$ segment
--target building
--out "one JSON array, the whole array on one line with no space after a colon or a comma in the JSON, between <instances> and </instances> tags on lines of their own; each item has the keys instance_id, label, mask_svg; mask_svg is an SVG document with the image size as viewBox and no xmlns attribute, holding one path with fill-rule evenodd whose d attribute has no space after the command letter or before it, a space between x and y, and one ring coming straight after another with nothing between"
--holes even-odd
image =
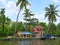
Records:
<instances>
[{"instance_id":1,"label":"building","mask_svg":"<svg viewBox=\"0 0 60 45\"><path fill-rule=\"evenodd\" d=\"M17 37L22 38L30 38L31 34L30 32L17 32Z\"/></svg>"},{"instance_id":2,"label":"building","mask_svg":"<svg viewBox=\"0 0 60 45\"><path fill-rule=\"evenodd\" d=\"M41 26L36 26L36 27L32 29L32 32L34 37L39 37L44 35L42 34L46 33L43 31L43 27Z\"/></svg>"}]
</instances>

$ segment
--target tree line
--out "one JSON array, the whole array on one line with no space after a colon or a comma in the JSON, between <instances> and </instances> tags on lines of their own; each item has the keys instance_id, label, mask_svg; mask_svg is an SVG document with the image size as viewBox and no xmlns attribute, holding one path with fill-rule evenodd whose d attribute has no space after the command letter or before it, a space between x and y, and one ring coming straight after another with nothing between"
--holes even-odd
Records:
<instances>
[{"instance_id":1,"label":"tree line","mask_svg":"<svg viewBox=\"0 0 60 45\"><path fill-rule=\"evenodd\" d=\"M27 8L28 5L32 6L31 5L28 1L29 0L17 0L16 5L17 7L19 4L19 9L20 7L19 11L17 15L16 22L11 21L11 19L10 18L5 16L5 8L2 8L0 11L0 36L4 36L15 35L17 31L27 31L31 32L32 28L36 26L36 25L40 25L44 27L44 31L47 33L48 33L52 34L56 36L60 36L60 30L59 26L60 28L60 23L56 25L53 23L57 21L56 15L58 17L60 17L58 14L59 10L55 9L59 6L54 6L54 4L50 4L49 7L45 7L45 12L46 10L45 17L46 19L47 17L49 24L47 26L47 24L43 22L39 22L37 18L32 18L32 16L36 15L34 14L33 14L31 10ZM24 17L24 21L26 22L18 22L18 18L21 11L22 10L24 9L24 14L23 12Z\"/></svg>"},{"instance_id":2,"label":"tree line","mask_svg":"<svg viewBox=\"0 0 60 45\"><path fill-rule=\"evenodd\" d=\"M26 12L26 15L25 15L25 13L23 14L24 15L24 19L26 22L19 22L17 23L17 31L22 31L23 32L23 31L28 31L31 32L32 28L34 28L36 25L40 25L44 27L44 29L43 29L46 33L48 29L49 28L49 30L48 33L55 35L55 36L60 36L60 23L56 25L54 23L49 23L49 24L47 24L43 22L39 22L38 19L35 18L31 18L31 16L34 16L34 14L30 13L30 15L27 15L28 14L28 12L31 12L28 10L25 11ZM16 26L16 22L11 21L11 19L8 17L5 16L5 9L4 8L0 10L0 36L9 36L9 35L14 35L15 27ZM27 15L27 16L26 15ZM50 27L49 27L50 26Z\"/></svg>"}]
</instances>

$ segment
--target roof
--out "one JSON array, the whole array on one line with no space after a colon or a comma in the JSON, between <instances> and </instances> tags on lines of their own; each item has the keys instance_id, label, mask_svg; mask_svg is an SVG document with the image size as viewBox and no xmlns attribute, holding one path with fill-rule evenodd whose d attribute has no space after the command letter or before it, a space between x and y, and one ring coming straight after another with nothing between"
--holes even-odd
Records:
<instances>
[{"instance_id":1,"label":"roof","mask_svg":"<svg viewBox=\"0 0 60 45\"><path fill-rule=\"evenodd\" d=\"M23 34L23 32L17 32L17 34Z\"/></svg>"},{"instance_id":2,"label":"roof","mask_svg":"<svg viewBox=\"0 0 60 45\"><path fill-rule=\"evenodd\" d=\"M43 32L43 30L39 30L39 31L35 28L33 28L33 31L36 32Z\"/></svg>"},{"instance_id":3,"label":"roof","mask_svg":"<svg viewBox=\"0 0 60 45\"><path fill-rule=\"evenodd\" d=\"M34 27L36 28L43 28L43 27L39 25L39 26Z\"/></svg>"},{"instance_id":4,"label":"roof","mask_svg":"<svg viewBox=\"0 0 60 45\"><path fill-rule=\"evenodd\" d=\"M33 32L44 32L43 29L43 27L39 25L40 26L37 26L31 30L33 30Z\"/></svg>"},{"instance_id":5,"label":"roof","mask_svg":"<svg viewBox=\"0 0 60 45\"><path fill-rule=\"evenodd\" d=\"M27 35L28 34L32 34L29 32L19 32L16 34L23 34Z\"/></svg>"},{"instance_id":6,"label":"roof","mask_svg":"<svg viewBox=\"0 0 60 45\"><path fill-rule=\"evenodd\" d=\"M29 32L23 32L23 34L32 34Z\"/></svg>"}]
</instances>

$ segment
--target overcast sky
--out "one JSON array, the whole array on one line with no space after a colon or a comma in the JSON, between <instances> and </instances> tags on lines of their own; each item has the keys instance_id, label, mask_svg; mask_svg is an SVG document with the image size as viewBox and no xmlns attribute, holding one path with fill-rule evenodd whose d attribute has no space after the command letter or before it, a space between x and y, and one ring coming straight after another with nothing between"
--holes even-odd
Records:
<instances>
[{"instance_id":1,"label":"overcast sky","mask_svg":"<svg viewBox=\"0 0 60 45\"><path fill-rule=\"evenodd\" d=\"M48 6L50 5L48 4L54 4L56 5L54 6L59 5L59 8L58 6L57 10L60 10L60 4L60 0L28 0L31 4L32 5L27 7L36 15L33 17L37 18L40 22L46 22L47 23L48 22L47 19L44 18L45 13L45 9L44 8ZM17 8L16 5L16 1L18 0L0 0L0 9L3 8L7 9L4 11L6 11L5 14L7 16L13 21L16 21L16 17L19 10L19 5ZM22 10L19 17L19 21L23 21L23 15L24 11ZM57 16L57 20L56 24L59 23L60 23L60 17L58 18ZM58 13L59 14L60 16L60 13Z\"/></svg>"}]
</instances>

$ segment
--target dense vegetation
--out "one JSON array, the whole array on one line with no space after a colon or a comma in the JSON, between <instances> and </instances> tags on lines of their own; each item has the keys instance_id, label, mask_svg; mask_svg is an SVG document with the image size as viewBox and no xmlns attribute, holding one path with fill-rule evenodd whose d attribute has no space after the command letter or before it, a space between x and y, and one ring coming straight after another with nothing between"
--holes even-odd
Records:
<instances>
[{"instance_id":1,"label":"dense vegetation","mask_svg":"<svg viewBox=\"0 0 60 45\"><path fill-rule=\"evenodd\" d=\"M16 34L17 31L27 31L31 32L32 28L36 26L36 25L40 25L44 27L44 31L47 33L53 34L55 36L60 36L60 23L56 25L56 24L53 23L57 21L56 16L60 17L59 16L59 15L56 13L60 11L56 10L57 6L55 8L54 4L50 4L48 8L47 6L45 9L46 12L45 17L48 17L49 24L47 24L43 22L39 22L37 18L31 18L35 15L32 13L33 12L29 10L31 9L27 9L27 5L32 5L26 0L19 0L16 2L16 6L20 5L19 9L20 7L20 9L17 16L16 22L10 21L12 20L8 17L6 17L5 12L5 8L1 8L0 11L0 36L7 36ZM24 7L24 14L23 12L24 17L24 21L26 22L18 22L19 12L20 14L20 12Z\"/></svg>"},{"instance_id":2,"label":"dense vegetation","mask_svg":"<svg viewBox=\"0 0 60 45\"><path fill-rule=\"evenodd\" d=\"M19 22L17 23L17 31L30 31L31 32L31 29L37 25L40 25L44 27L44 31L47 32L48 28L50 26L50 29L49 29L48 33L55 35L55 36L60 36L60 23L56 25L56 24L52 23L47 24L43 22L38 22L38 19L35 18L31 18L31 16L33 16L34 14L30 13L31 15L28 16L25 16L26 14L24 13L24 19L26 22ZM16 24L16 22L13 22L13 21L12 22L10 18L5 16L5 9L4 8L0 10L0 36L9 36L9 35L14 35L14 31L15 31L15 24ZM28 17L28 19L26 17ZM3 17L4 17L4 18ZM30 18L31 18L31 19Z\"/></svg>"}]
</instances>

